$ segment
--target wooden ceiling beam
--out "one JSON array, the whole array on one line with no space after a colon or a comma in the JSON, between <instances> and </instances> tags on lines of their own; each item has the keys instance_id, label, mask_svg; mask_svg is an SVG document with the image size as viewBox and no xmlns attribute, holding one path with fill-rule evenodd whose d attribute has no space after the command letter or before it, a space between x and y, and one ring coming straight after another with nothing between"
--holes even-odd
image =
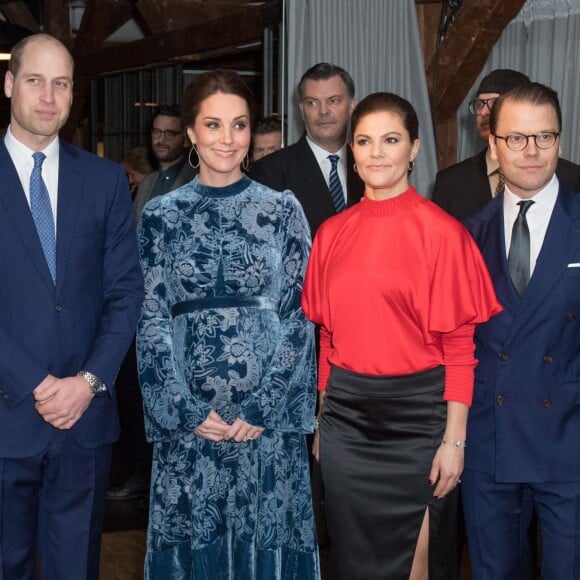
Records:
<instances>
[{"instance_id":1,"label":"wooden ceiling beam","mask_svg":"<svg viewBox=\"0 0 580 580\"><path fill-rule=\"evenodd\" d=\"M457 109L483 67L493 46L507 25L519 12L526 0L466 0L449 27L445 36L427 70L427 80L432 100L433 112L439 122L446 120L455 115Z\"/></svg>"},{"instance_id":2,"label":"wooden ceiling beam","mask_svg":"<svg viewBox=\"0 0 580 580\"><path fill-rule=\"evenodd\" d=\"M133 6L126 0L89 0L86 4L83 16L75 42L74 49L75 58L80 54L88 52L94 52L102 47L107 37L119 28L132 17Z\"/></svg>"},{"instance_id":3,"label":"wooden ceiling beam","mask_svg":"<svg viewBox=\"0 0 580 580\"><path fill-rule=\"evenodd\" d=\"M45 0L44 5L44 20L46 24L45 28L46 32L54 36L60 40L71 50L74 39L70 36L69 13L67 8L62 0Z\"/></svg>"},{"instance_id":4,"label":"wooden ceiling beam","mask_svg":"<svg viewBox=\"0 0 580 580\"><path fill-rule=\"evenodd\" d=\"M230 12L235 12L249 5L242 1L235 2L231 0L224 2L203 2L199 0L137 0L136 7L139 12L153 33L158 34L210 21Z\"/></svg>"},{"instance_id":5,"label":"wooden ceiling beam","mask_svg":"<svg viewBox=\"0 0 580 580\"><path fill-rule=\"evenodd\" d=\"M93 76L110 72L132 69L172 61L192 55L210 52L228 47L232 47L261 40L265 23L262 14L262 8L258 6L237 5L236 11L203 23L197 23L188 27L156 35L146 39L124 44L120 47L107 47L92 53L77 55L78 70L84 75Z\"/></svg>"},{"instance_id":6,"label":"wooden ceiling beam","mask_svg":"<svg viewBox=\"0 0 580 580\"><path fill-rule=\"evenodd\" d=\"M2 12L8 22L20 26L29 30L34 33L41 32L41 29L37 21L32 14L29 9L23 1L15 1L13 2L3 3L2 8Z\"/></svg>"}]
</instances>

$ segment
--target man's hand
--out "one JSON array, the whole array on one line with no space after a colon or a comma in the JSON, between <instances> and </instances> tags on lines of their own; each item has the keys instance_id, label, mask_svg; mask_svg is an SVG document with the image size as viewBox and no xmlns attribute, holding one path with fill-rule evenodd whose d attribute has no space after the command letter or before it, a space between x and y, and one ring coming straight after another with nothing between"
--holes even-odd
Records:
<instances>
[{"instance_id":1,"label":"man's hand","mask_svg":"<svg viewBox=\"0 0 580 580\"><path fill-rule=\"evenodd\" d=\"M33 392L36 402L35 406L37 411L46 422L59 429L70 429L81 417L88 407L94 395L93 395L87 382L84 378L76 376L61 379L48 375L36 388Z\"/></svg>"}]
</instances>

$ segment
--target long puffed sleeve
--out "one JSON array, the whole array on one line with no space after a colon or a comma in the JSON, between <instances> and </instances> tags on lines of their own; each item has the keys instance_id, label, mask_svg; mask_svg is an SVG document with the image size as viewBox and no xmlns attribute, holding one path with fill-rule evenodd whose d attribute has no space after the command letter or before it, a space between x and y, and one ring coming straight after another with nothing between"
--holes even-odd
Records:
<instances>
[{"instance_id":1,"label":"long puffed sleeve","mask_svg":"<svg viewBox=\"0 0 580 580\"><path fill-rule=\"evenodd\" d=\"M212 409L211 405L195 396L176 364L171 308L172 300L170 288L167 282L168 272L172 266L171 259L164 241L164 212L160 201L154 200L148 204L143 212L138 232L141 264L145 281L145 298L137 333L137 347L140 382L144 402L146 433L148 441L161 441L193 436L193 431L207 416Z\"/></svg>"},{"instance_id":2,"label":"long puffed sleeve","mask_svg":"<svg viewBox=\"0 0 580 580\"><path fill-rule=\"evenodd\" d=\"M307 433L313 431L316 392L315 383L316 379L314 337L314 325L307 320L301 308L300 302L307 262L311 244L309 230L303 211L295 197L286 192L283 202L284 219L279 234L282 238L279 271L280 280L279 313L280 325L278 343L269 362L268 370L263 377L260 386L242 404L240 417L249 423L280 431Z\"/></svg>"}]
</instances>

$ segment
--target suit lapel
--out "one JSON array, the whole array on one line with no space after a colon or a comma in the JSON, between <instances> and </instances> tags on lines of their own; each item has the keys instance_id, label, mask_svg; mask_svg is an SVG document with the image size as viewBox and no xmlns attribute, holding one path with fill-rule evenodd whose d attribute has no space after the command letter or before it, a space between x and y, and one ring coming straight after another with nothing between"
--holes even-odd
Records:
<instances>
[{"instance_id":1,"label":"suit lapel","mask_svg":"<svg viewBox=\"0 0 580 580\"><path fill-rule=\"evenodd\" d=\"M76 161L76 153L66 144L61 142L59 163L58 196L57 239L57 288L65 281L66 267L72 243L72 238L77 218L81 200L83 183Z\"/></svg>"},{"instance_id":2,"label":"suit lapel","mask_svg":"<svg viewBox=\"0 0 580 580\"><path fill-rule=\"evenodd\" d=\"M573 222L565 206L564 198L566 194L561 188L549 222L544 241L528 286L522 298L522 305L528 310L533 309L535 305L540 305L552 291L567 268L569 255L567 249L571 249L576 245L570 236L571 227Z\"/></svg>"},{"instance_id":3,"label":"suit lapel","mask_svg":"<svg viewBox=\"0 0 580 580\"><path fill-rule=\"evenodd\" d=\"M54 286L33 219L20 179L5 145L4 140L0 138L0 172L3 176L3 183L0 189L0 202L12 222L17 233L39 274L49 289L54 292Z\"/></svg>"},{"instance_id":4,"label":"suit lapel","mask_svg":"<svg viewBox=\"0 0 580 580\"><path fill-rule=\"evenodd\" d=\"M513 317L516 314L520 304L520 298L513 284L509 271L506 255L502 196L493 205L494 209L490 216L487 226L489 229L489 234L484 236L486 246L481 248L494 284L495 291L504 309L510 312Z\"/></svg>"}]
</instances>

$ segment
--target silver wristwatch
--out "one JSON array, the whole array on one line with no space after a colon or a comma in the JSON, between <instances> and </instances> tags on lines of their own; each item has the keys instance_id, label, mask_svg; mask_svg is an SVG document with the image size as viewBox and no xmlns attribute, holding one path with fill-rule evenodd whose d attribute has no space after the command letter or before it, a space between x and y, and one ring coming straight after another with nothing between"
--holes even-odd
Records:
<instances>
[{"instance_id":1,"label":"silver wristwatch","mask_svg":"<svg viewBox=\"0 0 580 580\"><path fill-rule=\"evenodd\" d=\"M82 370L77 373L77 376L83 377L87 382L89 386L91 393L95 396L100 396L104 395L107 391L107 386L94 374L88 371Z\"/></svg>"}]
</instances>

